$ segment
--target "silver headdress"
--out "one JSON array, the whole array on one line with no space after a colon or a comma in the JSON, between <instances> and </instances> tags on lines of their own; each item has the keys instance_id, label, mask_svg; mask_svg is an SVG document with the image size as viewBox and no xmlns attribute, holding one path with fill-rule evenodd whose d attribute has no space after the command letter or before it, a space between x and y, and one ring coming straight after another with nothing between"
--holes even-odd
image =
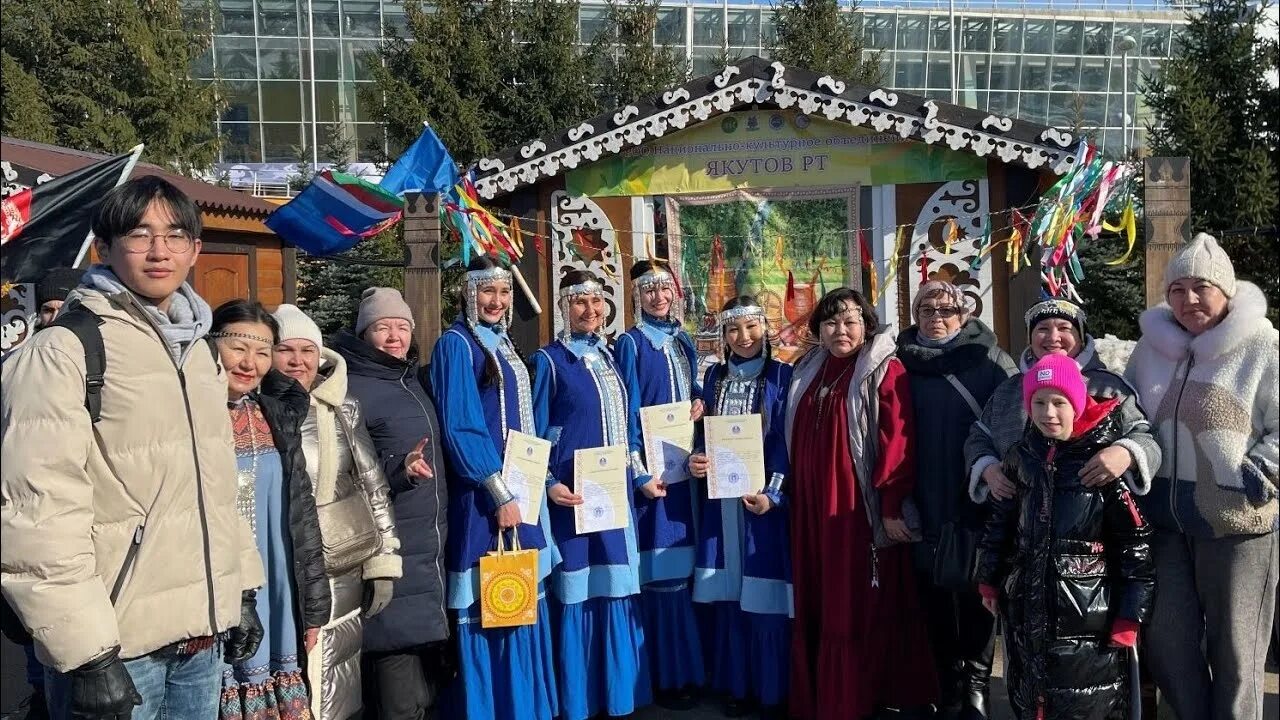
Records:
<instances>
[{"instance_id":1,"label":"silver headdress","mask_svg":"<svg viewBox=\"0 0 1280 720\"><path fill-rule=\"evenodd\" d=\"M756 305L740 305L719 313L718 322L722 334L726 325L731 321L745 317L756 317L763 322L767 322L767 317L763 308Z\"/></svg>"},{"instance_id":2,"label":"silver headdress","mask_svg":"<svg viewBox=\"0 0 1280 720\"><path fill-rule=\"evenodd\" d=\"M468 325L473 328L479 323L478 291L480 287L498 281L504 281L511 285L514 275L508 270L499 266L490 268L468 271L465 275L466 284L465 288L464 311ZM499 324L504 331L510 327L512 319L512 309L514 302L508 308Z\"/></svg>"},{"instance_id":3,"label":"silver headdress","mask_svg":"<svg viewBox=\"0 0 1280 720\"><path fill-rule=\"evenodd\" d=\"M721 361L727 362L729 358L728 344L725 340L725 331L729 323L742 318L756 318L764 327L763 340L766 354L770 347L770 330L767 316L764 309L757 305L740 305L721 312L717 317L717 329L723 348Z\"/></svg>"},{"instance_id":4,"label":"silver headdress","mask_svg":"<svg viewBox=\"0 0 1280 720\"><path fill-rule=\"evenodd\" d=\"M599 282L594 279L561 287L558 293L558 307L563 327L561 335L566 338L571 332L569 324L569 306L573 299L582 296L595 296L604 297L604 286Z\"/></svg>"},{"instance_id":5,"label":"silver headdress","mask_svg":"<svg viewBox=\"0 0 1280 720\"><path fill-rule=\"evenodd\" d=\"M672 273L663 268L654 266L646 272L632 281L632 287L634 303L634 316L638 322L643 322L643 306L641 297L644 291L651 288L670 288L673 292L673 298L669 312L669 319L681 325L683 321L684 301L680 286Z\"/></svg>"}]
</instances>

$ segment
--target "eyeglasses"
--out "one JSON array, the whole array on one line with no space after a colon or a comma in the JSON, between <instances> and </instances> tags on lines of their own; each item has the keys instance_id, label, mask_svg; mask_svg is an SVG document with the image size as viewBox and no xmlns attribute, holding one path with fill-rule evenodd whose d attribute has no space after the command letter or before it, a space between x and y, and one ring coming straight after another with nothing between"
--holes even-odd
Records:
<instances>
[{"instance_id":1,"label":"eyeglasses","mask_svg":"<svg viewBox=\"0 0 1280 720\"><path fill-rule=\"evenodd\" d=\"M938 307L922 306L919 310L919 315L924 318L940 317L944 319L949 319L960 314L960 309L954 306Z\"/></svg>"},{"instance_id":2,"label":"eyeglasses","mask_svg":"<svg viewBox=\"0 0 1280 720\"><path fill-rule=\"evenodd\" d=\"M137 254L148 252L157 238L163 239L164 244L169 251L176 254L188 253L192 248L194 240L185 230L176 230L163 234L157 234L146 228L137 228L122 236L123 246L127 252Z\"/></svg>"}]
</instances>

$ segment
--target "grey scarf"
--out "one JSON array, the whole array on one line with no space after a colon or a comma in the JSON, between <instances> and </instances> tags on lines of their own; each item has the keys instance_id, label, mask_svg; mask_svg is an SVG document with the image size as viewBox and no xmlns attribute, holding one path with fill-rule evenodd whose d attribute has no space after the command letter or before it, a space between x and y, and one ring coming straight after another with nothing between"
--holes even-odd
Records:
<instances>
[{"instance_id":1,"label":"grey scarf","mask_svg":"<svg viewBox=\"0 0 1280 720\"><path fill-rule=\"evenodd\" d=\"M939 339L929 338L917 329L917 340L920 345L930 348L942 348L948 345L958 337L964 327L963 325L955 331Z\"/></svg>"},{"instance_id":2,"label":"grey scarf","mask_svg":"<svg viewBox=\"0 0 1280 720\"><path fill-rule=\"evenodd\" d=\"M137 305L143 309L158 327L175 362L181 367L192 346L206 335L212 324L212 311L206 302L185 281L171 297L167 312L161 312L158 307L143 301L130 291L106 265L94 265L84 275L82 283L109 296L126 293L133 297Z\"/></svg>"}]
</instances>

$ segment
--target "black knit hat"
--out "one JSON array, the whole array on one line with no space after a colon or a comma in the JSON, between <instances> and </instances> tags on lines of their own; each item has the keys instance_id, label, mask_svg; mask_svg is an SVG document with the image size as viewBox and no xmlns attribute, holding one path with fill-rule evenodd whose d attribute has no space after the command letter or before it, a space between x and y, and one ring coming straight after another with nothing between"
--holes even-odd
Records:
<instances>
[{"instance_id":1,"label":"black knit hat","mask_svg":"<svg viewBox=\"0 0 1280 720\"><path fill-rule=\"evenodd\" d=\"M85 272L83 269L65 268L51 269L36 285L36 297L38 305L57 300L65 300L68 294L80 285L81 279Z\"/></svg>"},{"instance_id":2,"label":"black knit hat","mask_svg":"<svg viewBox=\"0 0 1280 720\"><path fill-rule=\"evenodd\" d=\"M1043 320L1053 318L1067 320L1074 326L1082 341L1086 337L1087 323L1086 313L1079 305L1060 298L1054 298L1033 305L1025 314L1025 318L1028 335L1029 337L1036 325Z\"/></svg>"}]
</instances>

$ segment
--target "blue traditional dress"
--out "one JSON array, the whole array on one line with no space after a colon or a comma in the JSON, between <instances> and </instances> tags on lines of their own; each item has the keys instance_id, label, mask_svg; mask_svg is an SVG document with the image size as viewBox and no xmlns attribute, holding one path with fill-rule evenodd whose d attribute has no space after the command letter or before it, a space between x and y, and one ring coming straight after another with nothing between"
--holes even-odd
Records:
<instances>
[{"instance_id":1,"label":"blue traditional dress","mask_svg":"<svg viewBox=\"0 0 1280 720\"><path fill-rule=\"evenodd\" d=\"M746 510L741 499L706 500L702 505L693 599L700 604L711 686L739 700L755 700L768 707L782 704L786 699L789 676L790 620L793 610L787 509L782 488L789 466L785 435L786 401L792 366L763 354L747 361L725 350L730 359L707 369L702 395L708 416L762 414L766 484L765 493L775 506L761 516Z\"/></svg>"},{"instance_id":2,"label":"blue traditional dress","mask_svg":"<svg viewBox=\"0 0 1280 720\"><path fill-rule=\"evenodd\" d=\"M300 615L294 593L295 584L289 525L288 496L281 454L277 449L271 430L259 404L247 394L230 407L238 475L237 506L253 531L265 571L266 583L257 593L256 608L265 635L253 657L241 663L225 666L219 715L222 720L302 720L311 718L309 697L299 664Z\"/></svg>"},{"instance_id":3,"label":"blue traditional dress","mask_svg":"<svg viewBox=\"0 0 1280 720\"><path fill-rule=\"evenodd\" d=\"M557 656L560 666L559 685L563 720L584 720L597 714L625 715L651 702L650 676L639 602L639 558L633 513L627 528L582 534L576 532L575 509L548 502L551 528L561 560L550 579ZM633 412L611 355L599 335L567 336L538 351L533 357L535 369L534 393L538 434L553 443L547 480L548 488L561 482L578 493L574 472L574 450L615 445L639 448L639 432L629 420ZM633 489L648 476L637 476L628 469Z\"/></svg>"},{"instance_id":4,"label":"blue traditional dress","mask_svg":"<svg viewBox=\"0 0 1280 720\"><path fill-rule=\"evenodd\" d=\"M689 479L667 485L665 497L652 499L636 492L637 535L639 544L643 615L656 689L664 691L699 685L705 680L698 629L693 609L691 588L695 551L696 491ZM676 321L660 320L642 312L640 322L617 339L615 350L619 369L631 397L637 398L639 408L695 399L702 393L696 382L697 355L692 340ZM639 427L638 413L630 419Z\"/></svg>"},{"instance_id":5,"label":"blue traditional dress","mask_svg":"<svg viewBox=\"0 0 1280 720\"><path fill-rule=\"evenodd\" d=\"M496 508L512 498L500 477L507 430L535 433L531 383L526 368L502 326L457 320L436 343L430 366L430 383L442 427L449 493L446 563L449 578L447 604L456 620L460 659L459 678L447 700L455 704L442 716L484 720L547 720L559 714L549 615L542 584L553 564L554 547L548 544L547 510L543 506L540 525L520 524L517 529L522 549L539 549L539 592L537 624L510 628L481 629L478 560L497 547ZM491 363L496 363L498 378L485 381Z\"/></svg>"}]
</instances>

